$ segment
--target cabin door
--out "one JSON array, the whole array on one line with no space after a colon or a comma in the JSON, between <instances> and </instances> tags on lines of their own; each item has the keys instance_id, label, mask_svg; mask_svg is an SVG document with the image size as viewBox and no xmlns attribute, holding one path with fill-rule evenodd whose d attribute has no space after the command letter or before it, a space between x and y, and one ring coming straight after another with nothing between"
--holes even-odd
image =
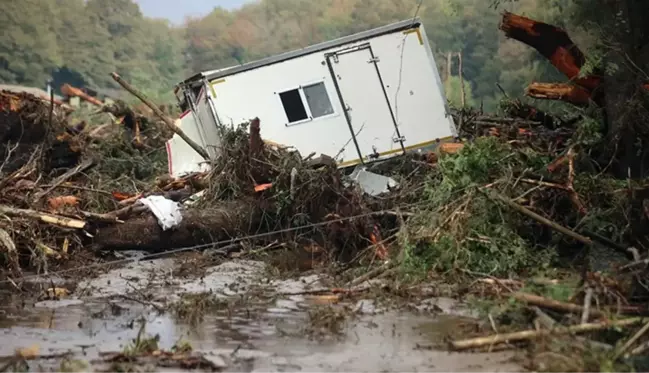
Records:
<instances>
[{"instance_id":1,"label":"cabin door","mask_svg":"<svg viewBox=\"0 0 649 373\"><path fill-rule=\"evenodd\" d=\"M327 55L327 62L334 81L350 128L351 136L363 162L374 160L405 152L401 137L383 83L377 64L379 60L374 54L369 43L361 46L333 53Z\"/></svg>"}]
</instances>

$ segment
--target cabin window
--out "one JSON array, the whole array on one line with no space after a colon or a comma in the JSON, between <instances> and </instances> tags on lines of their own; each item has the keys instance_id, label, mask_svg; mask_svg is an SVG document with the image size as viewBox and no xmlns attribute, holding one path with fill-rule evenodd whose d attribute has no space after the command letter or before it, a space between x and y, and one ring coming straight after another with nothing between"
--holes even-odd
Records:
<instances>
[{"instance_id":1,"label":"cabin window","mask_svg":"<svg viewBox=\"0 0 649 373\"><path fill-rule=\"evenodd\" d=\"M318 83L303 87L304 94L313 118L317 118L323 116L333 114L333 108L325 87L323 81Z\"/></svg>"},{"instance_id":2,"label":"cabin window","mask_svg":"<svg viewBox=\"0 0 649 373\"><path fill-rule=\"evenodd\" d=\"M291 123L303 120L308 119L308 116L300 94L299 89L294 89L280 93L280 98L282 102L284 109L288 119L289 123Z\"/></svg>"},{"instance_id":3,"label":"cabin window","mask_svg":"<svg viewBox=\"0 0 649 373\"><path fill-rule=\"evenodd\" d=\"M310 119L313 119L333 114L334 110L325 86L323 82L320 82L303 86L297 88L279 93L280 98L289 123L299 122Z\"/></svg>"}]
</instances>

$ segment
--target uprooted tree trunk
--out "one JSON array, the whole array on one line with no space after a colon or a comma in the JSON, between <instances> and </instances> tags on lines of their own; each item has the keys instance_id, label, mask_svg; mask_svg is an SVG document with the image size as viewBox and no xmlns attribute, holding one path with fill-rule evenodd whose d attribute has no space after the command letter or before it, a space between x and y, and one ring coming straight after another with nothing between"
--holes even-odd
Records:
<instances>
[{"instance_id":1,"label":"uprooted tree trunk","mask_svg":"<svg viewBox=\"0 0 649 373\"><path fill-rule=\"evenodd\" d=\"M92 241L93 250L140 250L152 252L160 252L168 250L199 245L203 245L244 236L250 232L255 232L261 221L262 212L254 202L234 201L232 202L225 202L214 208L198 209L189 209L184 211L182 220L178 227L163 231L154 215L149 213L130 219L123 224L119 224L102 227L96 233Z\"/></svg>"}]
</instances>

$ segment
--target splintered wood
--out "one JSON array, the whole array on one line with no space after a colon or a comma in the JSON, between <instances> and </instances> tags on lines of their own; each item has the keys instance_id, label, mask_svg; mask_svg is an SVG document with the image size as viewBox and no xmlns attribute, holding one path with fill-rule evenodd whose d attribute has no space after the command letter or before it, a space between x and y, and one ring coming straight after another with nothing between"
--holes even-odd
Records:
<instances>
[{"instance_id":1,"label":"splintered wood","mask_svg":"<svg viewBox=\"0 0 649 373\"><path fill-rule=\"evenodd\" d=\"M578 106L583 106L588 105L591 95L589 91L581 87L566 83L540 83L536 82L531 84L527 87L525 92L527 96L539 99L556 100L565 101Z\"/></svg>"},{"instance_id":2,"label":"splintered wood","mask_svg":"<svg viewBox=\"0 0 649 373\"><path fill-rule=\"evenodd\" d=\"M562 73L569 79L571 83L531 83L526 90L526 94L531 97L545 99L565 101L580 106L587 105L590 100L602 106L604 92L597 91L602 82L602 77L595 74L584 76L579 75L586 62L585 55L570 38L566 31L558 27L508 12L504 12L499 28L505 32L506 36L526 44L534 48L547 59ZM649 90L649 82L645 82L641 84L644 89Z\"/></svg>"}]
</instances>

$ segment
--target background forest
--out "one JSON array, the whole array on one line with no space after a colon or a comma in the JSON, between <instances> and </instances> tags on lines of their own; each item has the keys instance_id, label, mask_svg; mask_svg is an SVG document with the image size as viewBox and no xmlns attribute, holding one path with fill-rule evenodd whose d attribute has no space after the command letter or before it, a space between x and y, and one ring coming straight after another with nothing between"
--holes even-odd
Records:
<instances>
[{"instance_id":1,"label":"background forest","mask_svg":"<svg viewBox=\"0 0 649 373\"><path fill-rule=\"evenodd\" d=\"M527 84L533 80L550 81L564 80L547 61L531 48L519 42L506 39L497 26L503 9L567 28L573 38L586 53L594 43L579 19L577 0L527 0L509 1L495 9L491 0L262 0L233 11L217 8L204 17L187 19L183 26L175 27L165 20L146 18L132 0L1 0L4 9L0 14L0 82L43 87L48 78L52 77L56 88L65 83L96 88L114 88L114 83L108 74L115 71L158 99L170 99L172 86L194 72L243 63L274 54L412 17L416 14L424 21L443 78L446 82L448 98L455 104L460 100L458 72L455 57L450 76L447 72L447 53L461 52L463 59L463 75L467 85L467 102L476 105L483 103L486 109L494 109L502 94L497 83L510 95L519 96Z\"/></svg>"}]
</instances>

